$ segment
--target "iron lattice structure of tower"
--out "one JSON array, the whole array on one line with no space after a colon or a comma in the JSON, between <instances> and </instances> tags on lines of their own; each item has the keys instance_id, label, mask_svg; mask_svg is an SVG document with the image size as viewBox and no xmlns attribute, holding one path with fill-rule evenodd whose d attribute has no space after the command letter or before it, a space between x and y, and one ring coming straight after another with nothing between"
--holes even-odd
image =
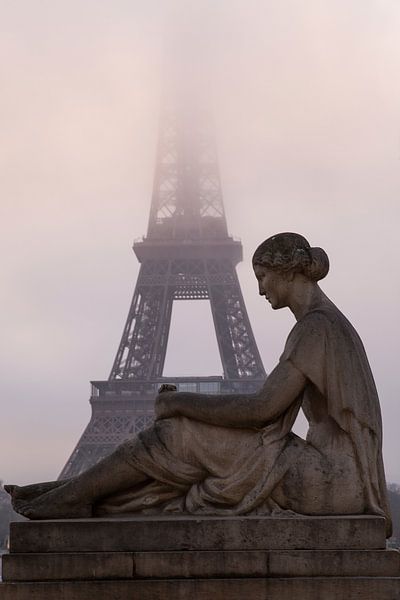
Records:
<instances>
[{"instance_id":1,"label":"iron lattice structure of tower","mask_svg":"<svg viewBox=\"0 0 400 600\"><path fill-rule=\"evenodd\" d=\"M261 386L266 376L253 334L236 272L236 266L242 259L242 243L228 235L212 124L207 112L164 110L160 118L159 136L153 192L147 236L132 246L141 266L129 313L108 381L92 381L92 417L59 478L75 476L108 454L120 443L152 423L155 395L160 384L166 381L177 384L178 390L206 393L252 393ZM177 300L198 300L209 300L223 369L223 376L199 377L163 377L173 302Z\"/></svg>"}]
</instances>

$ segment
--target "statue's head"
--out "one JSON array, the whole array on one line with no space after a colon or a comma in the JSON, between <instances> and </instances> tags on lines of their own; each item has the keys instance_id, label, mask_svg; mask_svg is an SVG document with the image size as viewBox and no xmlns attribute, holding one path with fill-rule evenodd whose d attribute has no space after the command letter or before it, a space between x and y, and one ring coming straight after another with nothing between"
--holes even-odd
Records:
<instances>
[{"instance_id":1,"label":"statue's head","mask_svg":"<svg viewBox=\"0 0 400 600\"><path fill-rule=\"evenodd\" d=\"M269 238L259 245L252 258L253 268L257 265L280 273L300 273L308 279L312 281L318 281L326 276L329 270L329 260L325 251L318 247L311 247L309 243L304 237L299 234L286 232L277 234Z\"/></svg>"}]
</instances>

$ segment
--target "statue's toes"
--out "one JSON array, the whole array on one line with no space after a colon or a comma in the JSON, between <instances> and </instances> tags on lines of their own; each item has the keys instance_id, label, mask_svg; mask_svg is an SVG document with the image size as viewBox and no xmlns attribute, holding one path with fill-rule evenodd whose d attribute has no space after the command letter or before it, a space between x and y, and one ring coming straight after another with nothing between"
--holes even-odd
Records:
<instances>
[{"instance_id":1,"label":"statue's toes","mask_svg":"<svg viewBox=\"0 0 400 600\"><path fill-rule=\"evenodd\" d=\"M34 512L32 509L31 505L24 503L25 504L20 503L20 504L17 503L14 507L16 511L17 512L23 516L30 519L33 516Z\"/></svg>"}]
</instances>

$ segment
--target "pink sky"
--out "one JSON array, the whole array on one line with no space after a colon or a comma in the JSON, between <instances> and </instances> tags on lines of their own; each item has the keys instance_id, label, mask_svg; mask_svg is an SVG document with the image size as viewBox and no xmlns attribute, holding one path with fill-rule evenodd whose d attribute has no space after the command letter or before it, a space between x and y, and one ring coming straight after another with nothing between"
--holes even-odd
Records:
<instances>
[{"instance_id":1,"label":"pink sky","mask_svg":"<svg viewBox=\"0 0 400 600\"><path fill-rule=\"evenodd\" d=\"M138 272L138 264L130 248L132 240L145 234L151 195L161 85L170 78L165 53L176 31L192 44L191 52L203 63L208 77L207 95L214 111L228 229L242 239L246 258L237 270L265 368L272 370L294 321L287 311L272 312L258 296L249 261L256 245L271 234L286 230L302 232L313 245L322 245L330 256L332 269L322 286L354 324L365 343L380 394L385 428L385 455L388 480L400 482L398 455L399 391L398 362L399 251L400 83L400 4L391 1L247 0L181 2L118 0L44 0L37 4L28 0L0 1L1 138L0 161L2 244L2 302L0 478L21 483L56 478L89 419L89 379L107 379L117 347ZM220 374L221 369L207 304L180 303L175 309L165 374ZM187 331L192 331L196 344L187 341Z\"/></svg>"}]
</instances>

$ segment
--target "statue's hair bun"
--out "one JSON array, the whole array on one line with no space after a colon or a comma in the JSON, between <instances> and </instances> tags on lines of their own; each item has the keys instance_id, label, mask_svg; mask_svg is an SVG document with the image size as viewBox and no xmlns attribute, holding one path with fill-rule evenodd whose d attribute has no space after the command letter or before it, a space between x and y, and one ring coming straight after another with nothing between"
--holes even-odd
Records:
<instances>
[{"instance_id":1,"label":"statue's hair bun","mask_svg":"<svg viewBox=\"0 0 400 600\"><path fill-rule=\"evenodd\" d=\"M311 280L318 281L324 278L328 274L329 270L329 259L326 253L322 248L318 247L310 247L311 263L305 269L305 275L309 277Z\"/></svg>"}]
</instances>

